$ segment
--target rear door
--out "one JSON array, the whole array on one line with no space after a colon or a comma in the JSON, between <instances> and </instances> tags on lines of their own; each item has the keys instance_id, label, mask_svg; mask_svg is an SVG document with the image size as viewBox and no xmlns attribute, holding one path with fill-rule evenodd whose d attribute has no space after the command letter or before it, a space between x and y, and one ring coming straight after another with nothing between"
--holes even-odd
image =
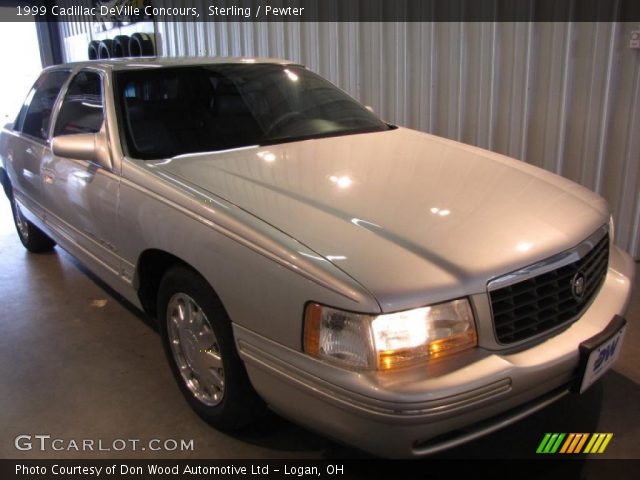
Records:
<instances>
[{"instance_id":1,"label":"rear door","mask_svg":"<svg viewBox=\"0 0 640 480\"><path fill-rule=\"evenodd\" d=\"M115 172L104 169L96 161L59 157L54 155L48 147L43 164L43 174L42 193L46 204L45 221L71 243L71 250L81 249L77 254L84 255L108 268L113 273L117 273L120 266L116 248L119 177ZM82 133L97 133L102 129L106 129L103 87L103 72L87 69L79 72L71 79L55 121L53 136L58 136Z\"/></svg>"},{"instance_id":2,"label":"rear door","mask_svg":"<svg viewBox=\"0 0 640 480\"><path fill-rule=\"evenodd\" d=\"M70 71L66 70L46 71L39 77L29 93L11 130L5 131L5 144L3 148L6 158L5 166L11 180L15 197L23 206L37 217L42 218L43 214L41 187L41 163L43 154L49 134L51 115L58 96L62 87L70 75Z\"/></svg>"}]
</instances>

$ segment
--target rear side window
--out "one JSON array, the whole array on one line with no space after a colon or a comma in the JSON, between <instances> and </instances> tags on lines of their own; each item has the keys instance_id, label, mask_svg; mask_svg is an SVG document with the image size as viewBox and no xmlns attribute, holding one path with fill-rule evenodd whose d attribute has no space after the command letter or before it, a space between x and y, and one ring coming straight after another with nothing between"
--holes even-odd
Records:
<instances>
[{"instance_id":1,"label":"rear side window","mask_svg":"<svg viewBox=\"0 0 640 480\"><path fill-rule=\"evenodd\" d=\"M36 82L34 86L29 93L22 107L15 124L15 129L38 139L46 140L47 139L51 115L54 105L62 87L65 82L70 75L70 71L54 71L43 74Z\"/></svg>"},{"instance_id":2,"label":"rear side window","mask_svg":"<svg viewBox=\"0 0 640 480\"><path fill-rule=\"evenodd\" d=\"M69 86L56 122L54 136L84 133L97 133L102 126L104 119L102 85L100 74L94 72L84 71L77 74L72 80Z\"/></svg>"}]
</instances>

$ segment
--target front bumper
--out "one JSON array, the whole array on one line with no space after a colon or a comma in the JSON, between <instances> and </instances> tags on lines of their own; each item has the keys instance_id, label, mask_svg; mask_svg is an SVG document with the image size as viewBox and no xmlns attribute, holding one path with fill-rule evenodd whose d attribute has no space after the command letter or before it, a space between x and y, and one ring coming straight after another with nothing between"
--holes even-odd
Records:
<instances>
[{"instance_id":1,"label":"front bumper","mask_svg":"<svg viewBox=\"0 0 640 480\"><path fill-rule=\"evenodd\" d=\"M466 442L512 423L540 409L567 394L574 383L580 359L579 344L604 330L615 315L624 315L628 304L635 269L632 258L614 246L610 252L609 270L600 291L582 317L565 330L533 346L516 351L508 350L494 351L478 348L460 355L426 365L389 373L353 372L327 365L302 353L282 346L237 325L234 329L240 354L246 364L250 379L257 392L277 411L286 417L340 441L378 455L389 457L412 457L426 455Z\"/></svg>"}]
</instances>

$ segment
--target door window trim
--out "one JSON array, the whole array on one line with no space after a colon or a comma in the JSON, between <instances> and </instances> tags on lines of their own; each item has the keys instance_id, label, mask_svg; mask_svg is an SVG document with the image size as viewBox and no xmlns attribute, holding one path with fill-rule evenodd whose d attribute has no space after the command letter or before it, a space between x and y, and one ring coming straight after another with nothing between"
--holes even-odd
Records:
<instances>
[{"instance_id":1,"label":"door window trim","mask_svg":"<svg viewBox=\"0 0 640 480\"><path fill-rule=\"evenodd\" d=\"M56 68L49 70L43 71L38 77L30 89L25 100L26 101L34 90L37 83L44 77L53 73L62 72L68 73L69 75L62 84L54 102L49 117L49 122L47 132L47 138L44 138L32 135L23 131L24 121L26 117L27 110L24 110L24 101L21 107L13 127L14 132L18 133L21 137L45 146L49 144L52 131L53 120L57 118L57 108L64 91L66 95L67 88L71 78L73 78L73 70L69 68Z\"/></svg>"},{"instance_id":2,"label":"door window trim","mask_svg":"<svg viewBox=\"0 0 640 480\"><path fill-rule=\"evenodd\" d=\"M100 79L102 108L103 127L107 133L108 131L106 109L107 111L105 87L105 72L99 69L88 67L84 67L72 72L72 73L65 83L64 88L60 91L65 94L58 96L54 109L52 112L52 121L50 122L48 134L48 139L47 143L50 145L59 117L60 112L70 86L74 79L82 72L90 72L98 75Z\"/></svg>"}]
</instances>

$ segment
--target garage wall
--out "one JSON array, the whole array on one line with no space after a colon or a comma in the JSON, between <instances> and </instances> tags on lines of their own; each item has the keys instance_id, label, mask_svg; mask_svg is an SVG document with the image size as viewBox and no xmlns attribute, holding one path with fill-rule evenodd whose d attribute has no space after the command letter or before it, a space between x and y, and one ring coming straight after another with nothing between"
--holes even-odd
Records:
<instances>
[{"instance_id":1,"label":"garage wall","mask_svg":"<svg viewBox=\"0 0 640 480\"><path fill-rule=\"evenodd\" d=\"M303 63L340 86L391 122L469 143L515 157L565 176L603 195L609 202L616 224L616 242L640 260L640 50L629 49L630 30L639 28L637 24L613 23L202 23L155 22L156 38L160 54L168 56L183 55L216 56L268 56L288 58Z\"/></svg>"}]
</instances>

